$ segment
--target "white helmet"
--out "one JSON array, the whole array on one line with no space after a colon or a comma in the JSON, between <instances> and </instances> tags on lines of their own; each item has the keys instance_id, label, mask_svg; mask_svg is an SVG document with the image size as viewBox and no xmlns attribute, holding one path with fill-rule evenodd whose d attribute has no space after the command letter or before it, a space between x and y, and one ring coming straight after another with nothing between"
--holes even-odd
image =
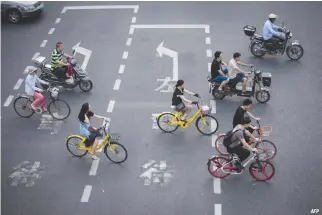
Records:
<instances>
[{"instance_id":1,"label":"white helmet","mask_svg":"<svg viewBox=\"0 0 322 215\"><path fill-rule=\"evenodd\" d=\"M270 14L269 15L269 19L277 19L278 16L272 13Z\"/></svg>"}]
</instances>

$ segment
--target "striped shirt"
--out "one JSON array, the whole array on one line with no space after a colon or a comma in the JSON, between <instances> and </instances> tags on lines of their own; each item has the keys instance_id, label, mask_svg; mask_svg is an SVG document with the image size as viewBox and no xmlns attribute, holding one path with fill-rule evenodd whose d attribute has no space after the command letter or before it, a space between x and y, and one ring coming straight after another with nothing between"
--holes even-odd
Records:
<instances>
[{"instance_id":1,"label":"striped shirt","mask_svg":"<svg viewBox=\"0 0 322 215\"><path fill-rule=\"evenodd\" d=\"M59 51L56 49L52 52L51 57L51 64L52 68L55 68L59 66L60 65L56 63L57 60L62 61L63 59L64 52L63 51Z\"/></svg>"}]
</instances>

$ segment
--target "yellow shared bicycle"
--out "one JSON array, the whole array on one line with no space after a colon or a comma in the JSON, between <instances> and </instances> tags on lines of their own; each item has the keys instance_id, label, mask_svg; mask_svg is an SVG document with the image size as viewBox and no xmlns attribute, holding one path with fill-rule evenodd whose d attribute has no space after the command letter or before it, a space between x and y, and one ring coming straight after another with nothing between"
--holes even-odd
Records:
<instances>
[{"instance_id":1,"label":"yellow shared bicycle","mask_svg":"<svg viewBox=\"0 0 322 215\"><path fill-rule=\"evenodd\" d=\"M182 115L182 113L176 110L176 108L172 106L170 107L176 112L163 112L156 116L157 124L160 129L165 132L170 133L176 131L179 127L183 128L187 128L196 118L196 123L195 123L197 130L201 133L205 135L212 135L218 130L219 124L216 118L211 115L210 116L211 109L210 105L205 105L203 106L198 104L200 103L201 105L201 101L199 98L197 105L198 108L193 117L189 119L185 122L180 120Z\"/></svg>"},{"instance_id":2,"label":"yellow shared bicycle","mask_svg":"<svg viewBox=\"0 0 322 215\"><path fill-rule=\"evenodd\" d=\"M120 135L116 133L110 134L109 126L109 120L105 119L102 127L101 127L97 129L104 134L103 139L97 147L95 151L97 151L103 147L104 145L104 152L108 159L114 163L123 163L127 158L127 151L125 147L118 142L120 139ZM92 146L86 147L85 143L86 139L86 138L83 137L78 135L72 135L66 138L66 145L69 152L73 155L77 157L81 157L85 155L92 150Z\"/></svg>"}]
</instances>

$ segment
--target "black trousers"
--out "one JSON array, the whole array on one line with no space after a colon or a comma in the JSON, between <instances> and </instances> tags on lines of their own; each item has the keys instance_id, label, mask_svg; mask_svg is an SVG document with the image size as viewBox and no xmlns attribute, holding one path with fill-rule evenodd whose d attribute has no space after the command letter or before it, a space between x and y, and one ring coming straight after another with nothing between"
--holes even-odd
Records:
<instances>
[{"instance_id":1,"label":"black trousers","mask_svg":"<svg viewBox=\"0 0 322 215\"><path fill-rule=\"evenodd\" d=\"M63 79L67 79L67 78L66 76L68 67L66 66L62 66L64 67L56 67L53 71L54 74L59 78Z\"/></svg>"},{"instance_id":2,"label":"black trousers","mask_svg":"<svg viewBox=\"0 0 322 215\"><path fill-rule=\"evenodd\" d=\"M239 157L240 161L241 162L242 162L249 157L250 153L251 152L244 148L243 148L242 144L239 145L235 147L231 148L228 145L227 150L229 153L233 153L235 154Z\"/></svg>"},{"instance_id":3,"label":"black trousers","mask_svg":"<svg viewBox=\"0 0 322 215\"><path fill-rule=\"evenodd\" d=\"M279 37L274 36L268 40L267 40L264 42L271 43L273 44L273 49L277 49L279 47L279 43L280 39Z\"/></svg>"}]
</instances>

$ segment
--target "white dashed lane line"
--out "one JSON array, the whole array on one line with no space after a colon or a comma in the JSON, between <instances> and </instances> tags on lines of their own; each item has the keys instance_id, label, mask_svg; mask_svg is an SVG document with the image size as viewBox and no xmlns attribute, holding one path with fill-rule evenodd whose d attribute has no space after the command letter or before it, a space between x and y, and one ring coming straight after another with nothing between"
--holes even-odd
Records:
<instances>
[{"instance_id":1,"label":"white dashed lane line","mask_svg":"<svg viewBox=\"0 0 322 215\"><path fill-rule=\"evenodd\" d=\"M40 46L41 47L45 47L48 41L49 40L43 40L43 41Z\"/></svg>"},{"instance_id":2,"label":"white dashed lane line","mask_svg":"<svg viewBox=\"0 0 322 215\"><path fill-rule=\"evenodd\" d=\"M109 112L109 113L113 111L115 103L115 101L114 100L110 100L109 104L108 105L107 112Z\"/></svg>"},{"instance_id":3,"label":"white dashed lane line","mask_svg":"<svg viewBox=\"0 0 322 215\"><path fill-rule=\"evenodd\" d=\"M132 38L128 38L126 44L128 46L130 46L132 41Z\"/></svg>"},{"instance_id":4,"label":"white dashed lane line","mask_svg":"<svg viewBox=\"0 0 322 215\"><path fill-rule=\"evenodd\" d=\"M136 23L136 17L132 17L131 23Z\"/></svg>"},{"instance_id":5,"label":"white dashed lane line","mask_svg":"<svg viewBox=\"0 0 322 215\"><path fill-rule=\"evenodd\" d=\"M4 107L8 107L12 101L14 97L13 95L9 95L4 104Z\"/></svg>"},{"instance_id":6,"label":"white dashed lane line","mask_svg":"<svg viewBox=\"0 0 322 215\"><path fill-rule=\"evenodd\" d=\"M210 37L206 37L205 42L207 44L211 44L211 42Z\"/></svg>"},{"instance_id":7,"label":"white dashed lane line","mask_svg":"<svg viewBox=\"0 0 322 215\"><path fill-rule=\"evenodd\" d=\"M206 51L207 57L212 57L212 50L211 49L207 49Z\"/></svg>"},{"instance_id":8,"label":"white dashed lane line","mask_svg":"<svg viewBox=\"0 0 322 215\"><path fill-rule=\"evenodd\" d=\"M88 202L91 194L92 188L92 186L88 185L86 185L83 192L82 199L81 197L81 202Z\"/></svg>"},{"instance_id":9,"label":"white dashed lane line","mask_svg":"<svg viewBox=\"0 0 322 215\"><path fill-rule=\"evenodd\" d=\"M38 51L37 54L36 52L32 58L32 60L36 59L40 54Z\"/></svg>"},{"instance_id":10,"label":"white dashed lane line","mask_svg":"<svg viewBox=\"0 0 322 215\"><path fill-rule=\"evenodd\" d=\"M91 176L95 176L97 174L97 170L99 165L99 161L101 160L97 159L99 160L93 160L92 163L90 171L89 172L90 177Z\"/></svg>"},{"instance_id":11,"label":"white dashed lane line","mask_svg":"<svg viewBox=\"0 0 322 215\"><path fill-rule=\"evenodd\" d=\"M120 75L121 74L124 73L125 67L125 65L120 65L119 70Z\"/></svg>"},{"instance_id":12,"label":"white dashed lane line","mask_svg":"<svg viewBox=\"0 0 322 215\"><path fill-rule=\"evenodd\" d=\"M19 79L15 85L13 89L16 90L18 90L23 82L24 80L23 79Z\"/></svg>"},{"instance_id":13,"label":"white dashed lane line","mask_svg":"<svg viewBox=\"0 0 322 215\"><path fill-rule=\"evenodd\" d=\"M213 180L214 192L216 194L221 194L221 182L220 184L221 180L220 182L221 179L219 178L215 178L214 176Z\"/></svg>"},{"instance_id":14,"label":"white dashed lane line","mask_svg":"<svg viewBox=\"0 0 322 215\"><path fill-rule=\"evenodd\" d=\"M129 58L128 57L128 52L126 50L123 54L122 58L125 59Z\"/></svg>"},{"instance_id":15,"label":"white dashed lane line","mask_svg":"<svg viewBox=\"0 0 322 215\"><path fill-rule=\"evenodd\" d=\"M211 72L211 63L208 63L208 72Z\"/></svg>"},{"instance_id":16,"label":"white dashed lane line","mask_svg":"<svg viewBox=\"0 0 322 215\"><path fill-rule=\"evenodd\" d=\"M51 35L51 33L52 35L55 30L55 28L51 28L48 33L49 34Z\"/></svg>"},{"instance_id":17,"label":"white dashed lane line","mask_svg":"<svg viewBox=\"0 0 322 215\"><path fill-rule=\"evenodd\" d=\"M214 204L214 215L222 215L222 205L220 204Z\"/></svg>"},{"instance_id":18,"label":"white dashed lane line","mask_svg":"<svg viewBox=\"0 0 322 215\"><path fill-rule=\"evenodd\" d=\"M61 20L61 18L57 18L55 22L55 24L58 24Z\"/></svg>"},{"instance_id":19,"label":"white dashed lane line","mask_svg":"<svg viewBox=\"0 0 322 215\"><path fill-rule=\"evenodd\" d=\"M118 78L115 82L113 90L119 90L121 82L120 78L119 80Z\"/></svg>"}]
</instances>

